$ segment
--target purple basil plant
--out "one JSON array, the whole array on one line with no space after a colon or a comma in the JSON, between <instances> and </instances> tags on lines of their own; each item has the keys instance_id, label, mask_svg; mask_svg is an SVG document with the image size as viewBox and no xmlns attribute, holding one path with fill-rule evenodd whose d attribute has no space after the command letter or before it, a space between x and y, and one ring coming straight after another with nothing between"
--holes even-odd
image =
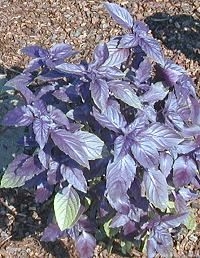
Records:
<instances>
[{"instance_id":1,"label":"purple basil plant","mask_svg":"<svg viewBox=\"0 0 200 258\"><path fill-rule=\"evenodd\" d=\"M26 46L21 52L33 58L24 71L6 84L22 95L25 105L15 107L6 114L2 122L4 126L24 126L24 136L18 143L24 145L24 152L16 156L8 166L1 180L1 187L7 188L20 187L34 187L36 202L41 203L53 197L54 213L42 237L42 241L53 241L61 237L72 237L82 258L92 257L96 243L108 238L116 238L126 241L143 241L149 258L153 257L158 253L164 257L171 257L173 249L173 233L182 225L186 225L191 213L188 202L197 198L200 185L200 103L196 95L193 83L182 67L165 58L158 42L150 35L148 26L143 22L134 20L127 10L114 3L104 3L105 7L114 20L126 30L126 34L114 37L108 43L101 43L94 49L93 60L89 63L82 61L78 64L66 62L66 58L70 58L77 53L69 44L60 43L47 50L38 46Z\"/></svg>"}]
</instances>

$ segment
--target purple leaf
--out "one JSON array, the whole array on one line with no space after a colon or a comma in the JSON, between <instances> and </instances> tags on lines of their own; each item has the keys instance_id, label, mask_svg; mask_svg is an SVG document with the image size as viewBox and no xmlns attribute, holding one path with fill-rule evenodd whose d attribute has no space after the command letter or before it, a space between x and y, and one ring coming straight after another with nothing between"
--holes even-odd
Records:
<instances>
[{"instance_id":1,"label":"purple leaf","mask_svg":"<svg viewBox=\"0 0 200 258\"><path fill-rule=\"evenodd\" d=\"M4 86L9 87L11 87L20 92L25 99L28 104L35 100L35 96L32 92L28 87L28 86L33 80L31 74L25 73L23 75L23 73L19 75L8 81Z\"/></svg>"},{"instance_id":2,"label":"purple leaf","mask_svg":"<svg viewBox=\"0 0 200 258\"><path fill-rule=\"evenodd\" d=\"M143 132L146 127L147 127L149 123L143 115L141 116L136 117L134 121L128 125L127 126L124 131L127 136L129 134L134 137L138 135L142 132Z\"/></svg>"},{"instance_id":3,"label":"purple leaf","mask_svg":"<svg viewBox=\"0 0 200 258\"><path fill-rule=\"evenodd\" d=\"M129 83L124 81L113 80L109 82L108 81L108 85L110 90L114 95L117 98L121 100L130 106L131 106L138 109L142 109L142 105L139 98L136 94L134 90Z\"/></svg>"},{"instance_id":4,"label":"purple leaf","mask_svg":"<svg viewBox=\"0 0 200 258\"><path fill-rule=\"evenodd\" d=\"M21 159L22 159L20 164L18 164L18 166L14 171L16 175L28 177L29 180L31 176L37 175L44 171L44 169L42 165L40 163L36 156L32 156L24 155L24 157L22 160L23 155L21 155ZM18 155L17 157L19 157Z\"/></svg>"},{"instance_id":5,"label":"purple leaf","mask_svg":"<svg viewBox=\"0 0 200 258\"><path fill-rule=\"evenodd\" d=\"M66 94L66 90L62 88L61 88L57 90L55 90L52 94L53 96L60 100L64 102L68 102L66 103L70 102L70 99L67 93Z\"/></svg>"},{"instance_id":6,"label":"purple leaf","mask_svg":"<svg viewBox=\"0 0 200 258\"><path fill-rule=\"evenodd\" d=\"M81 258L92 258L93 256L94 250L96 246L96 239L90 234L83 231L81 235L80 235L76 241L76 247L79 253L80 257Z\"/></svg>"},{"instance_id":7,"label":"purple leaf","mask_svg":"<svg viewBox=\"0 0 200 258\"><path fill-rule=\"evenodd\" d=\"M157 243L154 237L152 236L150 236L147 242L147 252L148 258L154 258L157 252L156 250L157 244Z\"/></svg>"},{"instance_id":8,"label":"purple leaf","mask_svg":"<svg viewBox=\"0 0 200 258\"><path fill-rule=\"evenodd\" d=\"M107 78L108 80L123 79L125 76L125 74L118 68L114 66L115 67L106 66L102 66L98 68L98 72L102 78Z\"/></svg>"},{"instance_id":9,"label":"purple leaf","mask_svg":"<svg viewBox=\"0 0 200 258\"><path fill-rule=\"evenodd\" d=\"M128 216L123 214L117 213L112 219L112 221L110 225L111 228L121 227L125 225L125 224L129 222L130 218L129 220Z\"/></svg>"},{"instance_id":10,"label":"purple leaf","mask_svg":"<svg viewBox=\"0 0 200 258\"><path fill-rule=\"evenodd\" d=\"M77 53L77 51L73 51L71 46L68 44L62 43L58 43L60 44L57 44L50 48L49 52L53 57L54 58L60 59L64 60L62 59L68 58Z\"/></svg>"},{"instance_id":11,"label":"purple leaf","mask_svg":"<svg viewBox=\"0 0 200 258\"><path fill-rule=\"evenodd\" d=\"M93 160L98 159L102 157L103 148L104 146L104 142L101 140L95 135L91 133L84 131L80 131L80 130L76 132L75 131L74 136L80 141L81 145L85 152L87 156L88 160Z\"/></svg>"},{"instance_id":12,"label":"purple leaf","mask_svg":"<svg viewBox=\"0 0 200 258\"><path fill-rule=\"evenodd\" d=\"M187 204L183 197L179 194L176 194L175 197L175 206L177 213L181 214L184 213L189 213L189 207L188 209Z\"/></svg>"},{"instance_id":13,"label":"purple leaf","mask_svg":"<svg viewBox=\"0 0 200 258\"><path fill-rule=\"evenodd\" d=\"M94 51L94 60L95 60L93 64L92 62L92 66L94 66L98 68L100 66L106 61L109 55L108 48L106 44L107 43L103 43L98 45L97 46Z\"/></svg>"},{"instance_id":14,"label":"purple leaf","mask_svg":"<svg viewBox=\"0 0 200 258\"><path fill-rule=\"evenodd\" d=\"M129 207L130 203L128 194L127 193L127 188L125 180L124 181L121 177L119 180L116 180L112 183L114 184L110 184L109 189L106 193L107 200L114 209L122 213L123 213L127 214L129 211Z\"/></svg>"},{"instance_id":15,"label":"purple leaf","mask_svg":"<svg viewBox=\"0 0 200 258\"><path fill-rule=\"evenodd\" d=\"M46 145L43 151L43 149L39 149L38 154L38 158L41 163L43 166L44 167L47 169L49 167L49 163L51 156L50 154L51 150L50 148L47 148L47 150L46 149ZM47 146L48 147L50 146Z\"/></svg>"},{"instance_id":16,"label":"purple leaf","mask_svg":"<svg viewBox=\"0 0 200 258\"><path fill-rule=\"evenodd\" d=\"M148 33L149 29L148 25L144 22L142 21L135 21L133 28L133 31L137 33L139 35L141 33L145 34L144 35Z\"/></svg>"},{"instance_id":17,"label":"purple leaf","mask_svg":"<svg viewBox=\"0 0 200 258\"><path fill-rule=\"evenodd\" d=\"M184 213L172 215L166 215L162 217L161 221L162 221L161 225L165 227L167 229L173 228L177 227L184 222L188 214L186 213L188 212L184 212Z\"/></svg>"},{"instance_id":18,"label":"purple leaf","mask_svg":"<svg viewBox=\"0 0 200 258\"><path fill-rule=\"evenodd\" d=\"M90 82L90 85L91 95L95 103L101 110L105 110L107 107L107 103L109 95L109 89L108 85L106 81L101 79L95 79L95 80Z\"/></svg>"},{"instance_id":19,"label":"purple leaf","mask_svg":"<svg viewBox=\"0 0 200 258\"><path fill-rule=\"evenodd\" d=\"M86 193L87 191L87 183L82 171L83 170L78 169L78 168L66 166L63 164L62 163L60 170L61 175L62 175L64 180L67 180L69 184L70 184L75 188L78 190Z\"/></svg>"},{"instance_id":20,"label":"purple leaf","mask_svg":"<svg viewBox=\"0 0 200 258\"><path fill-rule=\"evenodd\" d=\"M114 159L115 161L119 159L122 159L130 150L130 148L133 142L134 141L125 136L121 135L119 136L115 139L114 146Z\"/></svg>"},{"instance_id":21,"label":"purple leaf","mask_svg":"<svg viewBox=\"0 0 200 258\"><path fill-rule=\"evenodd\" d=\"M55 185L58 181L57 177L57 173L59 168L59 163L51 158L50 157L49 163L49 167L47 171L47 181L49 185Z\"/></svg>"},{"instance_id":22,"label":"purple leaf","mask_svg":"<svg viewBox=\"0 0 200 258\"><path fill-rule=\"evenodd\" d=\"M153 104L146 104L148 105L143 105L143 109L137 113L140 114L139 112L141 112L141 116L142 115L148 120L151 122L155 123L157 120L157 112L154 107Z\"/></svg>"},{"instance_id":23,"label":"purple leaf","mask_svg":"<svg viewBox=\"0 0 200 258\"><path fill-rule=\"evenodd\" d=\"M170 128L157 122L157 123L152 124L144 133L144 137L146 136L152 139L152 141L154 141L156 145L159 150L163 150L171 148L174 146L178 145L183 139L182 138L175 130L173 130Z\"/></svg>"},{"instance_id":24,"label":"purple leaf","mask_svg":"<svg viewBox=\"0 0 200 258\"><path fill-rule=\"evenodd\" d=\"M190 98L191 104L191 119L194 124L196 124L200 125L200 103L199 99L193 98L192 97Z\"/></svg>"},{"instance_id":25,"label":"purple leaf","mask_svg":"<svg viewBox=\"0 0 200 258\"><path fill-rule=\"evenodd\" d=\"M138 45L138 37L134 34L125 34L127 35L123 35L120 40L119 47L120 48L132 48Z\"/></svg>"},{"instance_id":26,"label":"purple leaf","mask_svg":"<svg viewBox=\"0 0 200 258\"><path fill-rule=\"evenodd\" d=\"M110 203L114 208L118 208L118 202L123 202L123 200L125 196L123 196L123 193L126 193L134 179L136 172L136 167L134 159L128 154L119 160L115 160L114 162L108 164L107 168L106 177L106 185L107 193L109 197ZM116 196L113 195L113 190L115 186L121 184L122 189L122 193L120 190ZM113 197L115 198L113 200L112 196Z\"/></svg>"},{"instance_id":27,"label":"purple leaf","mask_svg":"<svg viewBox=\"0 0 200 258\"><path fill-rule=\"evenodd\" d=\"M171 235L165 228L162 228L162 226L158 226L154 229L154 233L153 238L155 239L156 243L156 251L161 255L164 257L170 257L173 251L173 243Z\"/></svg>"},{"instance_id":28,"label":"purple leaf","mask_svg":"<svg viewBox=\"0 0 200 258\"><path fill-rule=\"evenodd\" d=\"M158 82L154 84L151 84L151 86L148 91L141 96L141 101L144 102L148 102L152 104L153 104L158 101L161 100L163 100L167 95L169 91L164 87L162 82Z\"/></svg>"},{"instance_id":29,"label":"purple leaf","mask_svg":"<svg viewBox=\"0 0 200 258\"><path fill-rule=\"evenodd\" d=\"M161 172L165 175L166 179L167 177L170 173L172 169L173 163L173 159L171 155L169 153L165 152L161 152L160 155L160 168Z\"/></svg>"},{"instance_id":30,"label":"purple leaf","mask_svg":"<svg viewBox=\"0 0 200 258\"><path fill-rule=\"evenodd\" d=\"M45 228L45 229L42 236L41 241L48 242L50 241L53 242L63 235L63 233L60 229L57 224L51 223Z\"/></svg>"},{"instance_id":31,"label":"purple leaf","mask_svg":"<svg viewBox=\"0 0 200 258\"><path fill-rule=\"evenodd\" d=\"M24 54L29 56L33 58L42 58L47 56L48 55L48 51L45 49L39 46L35 45L29 45L31 46L27 46L21 49L21 52Z\"/></svg>"},{"instance_id":32,"label":"purple leaf","mask_svg":"<svg viewBox=\"0 0 200 258\"><path fill-rule=\"evenodd\" d=\"M61 151L62 151L67 155L68 155L77 162L81 165L85 167L89 168L89 163L87 157L87 155L82 146L82 144L80 141L74 134L67 131L63 129L58 129L51 132L51 137L53 141L58 147Z\"/></svg>"},{"instance_id":33,"label":"purple leaf","mask_svg":"<svg viewBox=\"0 0 200 258\"><path fill-rule=\"evenodd\" d=\"M52 106L51 105L50 115L52 120L58 125L64 125L66 128L67 129L69 130L70 128L70 124L68 119L66 115L59 109L55 108Z\"/></svg>"},{"instance_id":34,"label":"purple leaf","mask_svg":"<svg viewBox=\"0 0 200 258\"><path fill-rule=\"evenodd\" d=\"M121 113L120 109L120 105L115 101L108 101L107 109L100 113L97 109L93 108L93 115L96 120L102 127L107 128L112 131L117 132L121 129L125 127L127 123L126 122L124 117Z\"/></svg>"},{"instance_id":35,"label":"purple leaf","mask_svg":"<svg viewBox=\"0 0 200 258\"><path fill-rule=\"evenodd\" d=\"M169 86L174 86L177 81L180 75L186 73L185 69L182 67L176 64L171 60L167 59L166 61L165 59L165 63L163 67L163 68L159 68L159 70L161 69L161 74L162 76L165 80Z\"/></svg>"},{"instance_id":36,"label":"purple leaf","mask_svg":"<svg viewBox=\"0 0 200 258\"><path fill-rule=\"evenodd\" d=\"M190 95L194 97L196 97L195 88L194 84L192 80L188 75L184 74L180 76L179 76L178 80L175 85L175 87L176 95L180 97L183 96L185 98L186 98Z\"/></svg>"},{"instance_id":37,"label":"purple leaf","mask_svg":"<svg viewBox=\"0 0 200 258\"><path fill-rule=\"evenodd\" d=\"M159 155L156 144L151 140L143 139L141 138L134 142L132 146L131 145L131 150L135 158L140 164L141 165L146 168L150 168L158 165L159 159Z\"/></svg>"},{"instance_id":38,"label":"purple leaf","mask_svg":"<svg viewBox=\"0 0 200 258\"><path fill-rule=\"evenodd\" d=\"M129 49L122 48L118 48L118 44L119 40L115 38L112 38L107 44L108 49L109 53L109 57L108 58L104 63L102 66L107 67L112 67L114 66L120 68L121 64L125 61L126 61L130 53Z\"/></svg>"},{"instance_id":39,"label":"purple leaf","mask_svg":"<svg viewBox=\"0 0 200 258\"><path fill-rule=\"evenodd\" d=\"M160 170L151 169L144 173L144 179L143 177L146 193L146 195L149 201L156 207L162 210L164 210L167 208L168 196L168 187L167 182L165 177L161 172Z\"/></svg>"},{"instance_id":40,"label":"purple leaf","mask_svg":"<svg viewBox=\"0 0 200 258\"><path fill-rule=\"evenodd\" d=\"M41 99L34 101L31 106L29 106L30 109L33 113L35 117L39 117L41 116L48 115L47 108L45 102Z\"/></svg>"},{"instance_id":41,"label":"purple leaf","mask_svg":"<svg viewBox=\"0 0 200 258\"><path fill-rule=\"evenodd\" d=\"M123 227L123 232L125 236L130 234L137 230L137 226L136 226L135 222L131 221L128 221Z\"/></svg>"},{"instance_id":42,"label":"purple leaf","mask_svg":"<svg viewBox=\"0 0 200 258\"><path fill-rule=\"evenodd\" d=\"M41 59L43 58L36 58L32 60L31 60L26 67L24 71L27 73L27 72L31 73L37 70L44 65L45 58Z\"/></svg>"},{"instance_id":43,"label":"purple leaf","mask_svg":"<svg viewBox=\"0 0 200 258\"><path fill-rule=\"evenodd\" d=\"M194 160L186 156L179 156L175 161L173 167L173 181L176 188L181 187L190 183L193 177L195 177L197 169L197 168L196 164Z\"/></svg>"},{"instance_id":44,"label":"purple leaf","mask_svg":"<svg viewBox=\"0 0 200 258\"><path fill-rule=\"evenodd\" d=\"M114 3L109 3L107 2L103 4L107 10L114 20L122 26L127 29L131 29L133 26L133 19L128 11L124 8L119 5Z\"/></svg>"},{"instance_id":45,"label":"purple leaf","mask_svg":"<svg viewBox=\"0 0 200 258\"><path fill-rule=\"evenodd\" d=\"M53 189L50 189L50 187L45 187L45 185L41 183L42 184L38 185L35 193L35 201L38 203L42 203L46 201L52 194Z\"/></svg>"},{"instance_id":46,"label":"purple leaf","mask_svg":"<svg viewBox=\"0 0 200 258\"><path fill-rule=\"evenodd\" d=\"M168 98L165 103L165 107L163 111L164 117L165 115L166 124L172 127L173 126L174 128L174 125L179 128L182 129L184 124L183 120L179 114L178 113L178 102L174 93L172 92L171 91L168 95Z\"/></svg>"},{"instance_id":47,"label":"purple leaf","mask_svg":"<svg viewBox=\"0 0 200 258\"><path fill-rule=\"evenodd\" d=\"M56 65L56 69L60 70L62 72L66 73L70 73L82 76L85 74L86 74L86 70L84 66L83 65L75 64L68 63L64 63L62 64L61 64L57 66Z\"/></svg>"},{"instance_id":48,"label":"purple leaf","mask_svg":"<svg viewBox=\"0 0 200 258\"><path fill-rule=\"evenodd\" d=\"M148 81L151 77L151 64L148 59L149 58L145 58L139 65L138 69L135 72L135 79L134 83L139 87L141 88L142 87L149 83L148 82Z\"/></svg>"},{"instance_id":49,"label":"purple leaf","mask_svg":"<svg viewBox=\"0 0 200 258\"><path fill-rule=\"evenodd\" d=\"M48 140L49 134L49 121L43 117L43 118L41 117L40 119L38 118L35 119L33 123L33 130L35 135L35 139L39 145L41 149L43 149Z\"/></svg>"},{"instance_id":50,"label":"purple leaf","mask_svg":"<svg viewBox=\"0 0 200 258\"><path fill-rule=\"evenodd\" d=\"M38 101L41 97L50 92L52 93L52 91L54 91L56 87L55 85L46 85L48 86L43 86L39 91L37 94L36 98Z\"/></svg>"},{"instance_id":51,"label":"purple leaf","mask_svg":"<svg viewBox=\"0 0 200 258\"><path fill-rule=\"evenodd\" d=\"M179 193L183 198L186 202L187 201L195 200L199 197L198 193L195 193L193 192L189 189L182 187L179 191Z\"/></svg>"},{"instance_id":52,"label":"purple leaf","mask_svg":"<svg viewBox=\"0 0 200 258\"><path fill-rule=\"evenodd\" d=\"M156 62L162 65L164 65L164 58L161 47L159 45L158 41L153 38L152 37L147 35L144 33L140 33L139 36L139 45L142 49L147 55L147 56L151 58Z\"/></svg>"},{"instance_id":53,"label":"purple leaf","mask_svg":"<svg viewBox=\"0 0 200 258\"><path fill-rule=\"evenodd\" d=\"M8 112L4 117L3 120L3 124L6 126L17 126L15 127L22 126L29 126L33 121L33 115L29 108L25 106L20 106L22 107L15 107L13 110L9 111Z\"/></svg>"}]
</instances>

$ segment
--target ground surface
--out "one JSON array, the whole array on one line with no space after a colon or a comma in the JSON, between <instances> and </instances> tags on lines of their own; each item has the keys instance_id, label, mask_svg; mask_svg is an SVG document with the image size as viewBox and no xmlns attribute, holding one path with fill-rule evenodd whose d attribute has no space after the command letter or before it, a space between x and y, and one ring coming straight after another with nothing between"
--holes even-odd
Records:
<instances>
[{"instance_id":1,"label":"ground surface","mask_svg":"<svg viewBox=\"0 0 200 258\"><path fill-rule=\"evenodd\" d=\"M53 43L64 42L71 43L80 53L76 59L85 58L87 59L91 57L91 51L98 42L102 40L108 40L110 36L116 35L122 31L106 13L102 6L102 1L95 0L81 1L48 0L44 1L38 0L27 1L17 0L0 0L0 73L5 73L9 76L23 68L27 61L26 57L20 55L19 49L28 44L39 44L45 47L51 46ZM161 42L165 55L186 68L196 84L198 93L200 92L200 10L199 0L139 0L130 1L116 0L115 2L127 7L132 14L138 19L145 20L149 25L153 35ZM39 241L41 233L45 226L47 216L45 207L41 208L36 206L31 193L21 190L0 190L0 257L12 258L19 257L25 258L32 257L56 257L77 257L73 244L70 240L64 240L53 243L44 244ZM200 257L200 202L196 201L193 205L197 219L197 228L194 232L190 231L183 231L175 238L174 257ZM1 132L0 139L0 149L6 151L5 146L2 147L2 138L10 139L11 131ZM102 251L99 246L95 252L95 257L108 257L107 251ZM146 257L134 249L133 249L131 257ZM114 250L115 254L109 257L121 257L116 247ZM0 155L0 170L2 166L2 162L6 163L4 156ZM8 141L6 146L10 149L12 142ZM7 107L1 107L0 116ZM10 105L11 101L7 99L6 105Z\"/></svg>"}]
</instances>

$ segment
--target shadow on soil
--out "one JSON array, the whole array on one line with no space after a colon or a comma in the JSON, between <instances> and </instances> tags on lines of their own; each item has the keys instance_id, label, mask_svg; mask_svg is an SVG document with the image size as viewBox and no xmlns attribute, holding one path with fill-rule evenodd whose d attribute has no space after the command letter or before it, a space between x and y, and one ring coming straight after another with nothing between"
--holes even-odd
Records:
<instances>
[{"instance_id":1,"label":"shadow on soil","mask_svg":"<svg viewBox=\"0 0 200 258\"><path fill-rule=\"evenodd\" d=\"M26 241L26 237L31 236L32 239L36 241L40 240L40 238L45 227L46 227L49 211L48 207L41 207L35 203L33 193L21 188L22 189L0 189L0 234L0 246L2 242L1 237L2 231L5 234L11 235L10 241L16 241L17 247L21 241L20 247L22 248L27 245ZM56 258L69 257L66 246L59 240L53 242L40 242L41 247L47 252L51 254ZM39 251L38 249L34 251ZM14 207L14 209L11 208Z\"/></svg>"},{"instance_id":2,"label":"shadow on soil","mask_svg":"<svg viewBox=\"0 0 200 258\"><path fill-rule=\"evenodd\" d=\"M189 15L184 14L171 16L166 13L155 13L155 14L146 18L145 21L149 26L151 30L154 37L161 40L162 43L169 49L182 52L187 58L191 59L200 63L200 20L196 19Z\"/></svg>"}]
</instances>

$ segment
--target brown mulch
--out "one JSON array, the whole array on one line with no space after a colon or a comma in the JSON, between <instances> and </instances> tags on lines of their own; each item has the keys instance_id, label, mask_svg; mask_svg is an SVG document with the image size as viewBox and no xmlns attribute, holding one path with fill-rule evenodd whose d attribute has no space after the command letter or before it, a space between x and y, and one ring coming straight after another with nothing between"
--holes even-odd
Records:
<instances>
[{"instance_id":1,"label":"brown mulch","mask_svg":"<svg viewBox=\"0 0 200 258\"><path fill-rule=\"evenodd\" d=\"M77 61L83 58L87 59L91 58L92 51L97 43L102 40L108 41L110 37L122 33L121 29L109 16L102 6L103 1L93 0L84 1L82 0L69 1L59 0L34 0L30 1L18 0L0 0L0 71L8 74L13 71L18 71L26 65L28 58L20 54L20 49L25 46L31 44L38 44L44 47L48 47L56 43L62 42L71 43L75 49L80 51L76 58ZM114 3L119 3L127 8L134 15L136 19L145 20L149 25L153 35L161 42L165 55L184 67L192 77L197 87L197 92L200 93L200 11L199 0L131 0L127 1L119 0ZM47 211L44 207L36 206L32 194L22 189L14 190L6 190L0 189L0 258L35 257L46 257L50 258L67 257L78 258L72 242L68 239L61 240L54 243L43 243L39 241L47 219ZM194 232L190 231L184 231L175 238L174 257L200 257L200 201L196 201L193 205L197 219L197 228ZM95 251L95 257L123 257L119 253L109 256L107 251L98 247ZM133 248L132 257L146 257ZM116 252L117 248L112 251Z\"/></svg>"}]
</instances>

